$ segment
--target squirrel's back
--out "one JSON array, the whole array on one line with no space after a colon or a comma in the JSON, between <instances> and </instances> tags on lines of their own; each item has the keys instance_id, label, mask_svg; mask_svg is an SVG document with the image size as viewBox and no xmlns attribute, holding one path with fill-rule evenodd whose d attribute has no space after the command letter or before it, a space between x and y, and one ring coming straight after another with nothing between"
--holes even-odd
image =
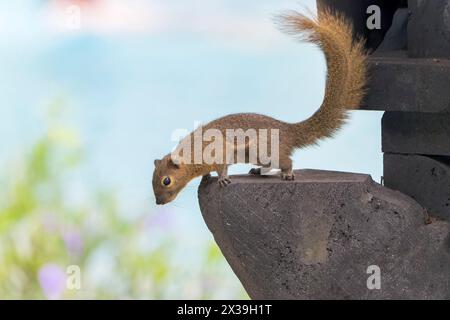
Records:
<instances>
[{"instance_id":1,"label":"squirrel's back","mask_svg":"<svg viewBox=\"0 0 450 320\"><path fill-rule=\"evenodd\" d=\"M300 148L317 143L321 139L331 137L344 125L348 115L348 110L357 109L360 105L365 93L366 77L366 57L363 40L354 40L352 26L343 16L327 11L321 11L317 18L311 18L297 12L293 11L280 16L278 20L282 30L301 40L315 44L322 50L325 56L327 65L327 79L324 99L322 105L309 119L296 123L288 123L263 115L251 113L244 113L228 115L210 122L206 127L222 130L240 128L244 130L251 128L279 129L281 133L280 143L286 145L290 148Z\"/></svg>"}]
</instances>

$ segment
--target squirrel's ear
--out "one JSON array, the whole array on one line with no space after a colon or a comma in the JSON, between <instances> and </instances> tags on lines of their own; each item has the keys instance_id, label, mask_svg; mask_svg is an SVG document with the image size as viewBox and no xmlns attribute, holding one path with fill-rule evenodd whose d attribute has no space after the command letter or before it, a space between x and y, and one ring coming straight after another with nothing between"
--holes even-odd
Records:
<instances>
[{"instance_id":1,"label":"squirrel's ear","mask_svg":"<svg viewBox=\"0 0 450 320\"><path fill-rule=\"evenodd\" d=\"M155 162L154 163L155 167L158 167L160 165L161 161L162 160L157 159L153 161Z\"/></svg>"},{"instance_id":2,"label":"squirrel's ear","mask_svg":"<svg viewBox=\"0 0 450 320\"><path fill-rule=\"evenodd\" d=\"M173 167L178 169L179 167L180 169L181 163L181 162L179 158L177 157L173 157L172 155L169 159L169 164Z\"/></svg>"}]
</instances>

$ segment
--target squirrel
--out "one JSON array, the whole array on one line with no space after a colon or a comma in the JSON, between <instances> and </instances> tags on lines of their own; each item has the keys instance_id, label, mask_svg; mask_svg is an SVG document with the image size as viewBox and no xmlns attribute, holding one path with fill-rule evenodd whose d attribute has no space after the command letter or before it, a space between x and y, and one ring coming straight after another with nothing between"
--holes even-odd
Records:
<instances>
[{"instance_id":1,"label":"squirrel","mask_svg":"<svg viewBox=\"0 0 450 320\"><path fill-rule=\"evenodd\" d=\"M309 17L294 10L279 16L277 20L282 30L301 40L317 45L325 55L327 67L327 75L324 99L321 106L309 119L296 123L288 123L263 115L251 113L232 114L213 121L204 126L204 129L213 128L221 131L224 135L226 129L278 129L279 135L279 154L278 169L281 169L281 179L286 180L294 180L291 156L294 150L317 144L319 140L332 137L345 123L348 116L348 111L359 107L365 94L367 68L366 63L366 53L363 40L353 38L353 30L351 25L342 15L326 10L321 10L316 17ZM185 163L173 160L172 153L154 162L155 168L152 182L157 205L162 205L174 200L178 194L192 179L202 176L205 181L210 177L210 172L217 172L219 186L227 186L231 181L227 173L230 163ZM250 162L247 156L243 162L273 168L258 161ZM261 167L250 170L249 174L261 175ZM244 149L248 152L249 147L247 143ZM192 138L196 130L187 137Z\"/></svg>"}]
</instances>

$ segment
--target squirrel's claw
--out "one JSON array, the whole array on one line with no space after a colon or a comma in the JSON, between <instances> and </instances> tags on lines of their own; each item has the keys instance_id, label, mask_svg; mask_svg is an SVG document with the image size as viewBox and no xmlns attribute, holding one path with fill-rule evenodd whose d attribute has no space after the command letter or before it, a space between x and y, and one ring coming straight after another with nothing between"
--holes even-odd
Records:
<instances>
[{"instance_id":1,"label":"squirrel's claw","mask_svg":"<svg viewBox=\"0 0 450 320\"><path fill-rule=\"evenodd\" d=\"M218 184L219 182L220 187L225 187L231 183L231 180L227 177L223 178L219 178L218 180Z\"/></svg>"},{"instance_id":2,"label":"squirrel's claw","mask_svg":"<svg viewBox=\"0 0 450 320\"><path fill-rule=\"evenodd\" d=\"M281 178L282 180L291 181L295 180L295 177L293 173L283 173L281 176Z\"/></svg>"}]
</instances>

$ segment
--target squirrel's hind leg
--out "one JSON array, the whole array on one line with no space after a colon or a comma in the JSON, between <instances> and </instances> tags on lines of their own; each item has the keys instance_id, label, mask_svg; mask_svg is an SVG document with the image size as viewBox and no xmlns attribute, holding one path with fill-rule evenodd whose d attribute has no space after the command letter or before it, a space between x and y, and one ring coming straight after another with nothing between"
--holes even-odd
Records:
<instances>
[{"instance_id":1,"label":"squirrel's hind leg","mask_svg":"<svg viewBox=\"0 0 450 320\"><path fill-rule=\"evenodd\" d=\"M282 157L280 158L280 162L281 176L282 180L294 180L294 174L292 168L292 160L289 158L291 157Z\"/></svg>"}]
</instances>

